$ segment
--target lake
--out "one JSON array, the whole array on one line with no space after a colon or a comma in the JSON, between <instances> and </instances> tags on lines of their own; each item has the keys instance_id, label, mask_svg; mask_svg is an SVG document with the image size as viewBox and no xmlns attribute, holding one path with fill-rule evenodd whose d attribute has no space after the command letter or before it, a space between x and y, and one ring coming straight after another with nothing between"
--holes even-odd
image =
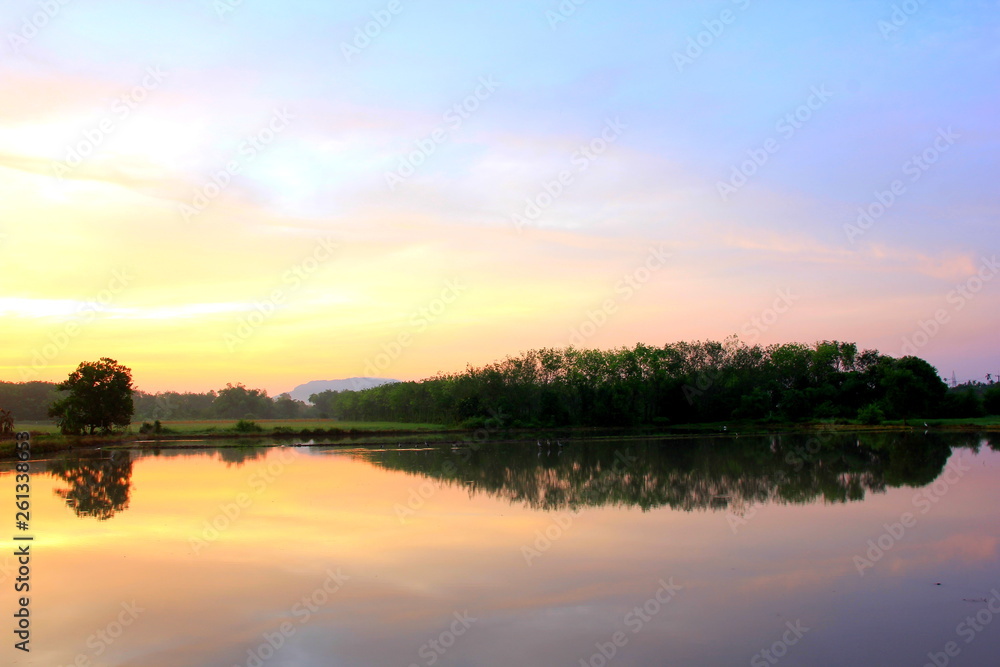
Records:
<instances>
[{"instance_id":1,"label":"lake","mask_svg":"<svg viewBox=\"0 0 1000 667\"><path fill-rule=\"evenodd\" d=\"M374 447L297 447L91 451L32 464L31 653L13 650L15 543L7 537L1 562L4 664L135 666L462 666L839 665L997 665L1000 658L1000 493L1000 439L995 435L924 433L903 434L821 433L817 435ZM0 498L14 500L13 463L0 465Z\"/></svg>"}]
</instances>

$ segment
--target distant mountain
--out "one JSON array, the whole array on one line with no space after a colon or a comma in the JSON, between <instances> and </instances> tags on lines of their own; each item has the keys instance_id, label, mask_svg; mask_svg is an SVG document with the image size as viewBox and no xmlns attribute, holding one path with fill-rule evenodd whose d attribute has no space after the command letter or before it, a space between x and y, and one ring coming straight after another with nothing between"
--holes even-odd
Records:
<instances>
[{"instance_id":1,"label":"distant mountain","mask_svg":"<svg viewBox=\"0 0 1000 667\"><path fill-rule=\"evenodd\" d=\"M316 380L299 385L289 392L292 398L308 402L311 395L327 390L338 391L350 390L355 391L376 387L385 384L398 382L398 380L381 378L361 377L355 377L347 379L331 380Z\"/></svg>"}]
</instances>

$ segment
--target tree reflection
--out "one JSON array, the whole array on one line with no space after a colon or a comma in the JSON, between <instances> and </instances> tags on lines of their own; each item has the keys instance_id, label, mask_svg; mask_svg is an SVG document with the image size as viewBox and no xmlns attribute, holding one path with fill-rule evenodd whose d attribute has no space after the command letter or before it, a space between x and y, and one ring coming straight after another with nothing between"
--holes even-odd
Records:
<instances>
[{"instance_id":1,"label":"tree reflection","mask_svg":"<svg viewBox=\"0 0 1000 667\"><path fill-rule=\"evenodd\" d=\"M218 450L218 455L221 461L225 462L226 467L236 466L237 468L242 466L251 461L255 461L264 457L267 452L267 448L251 446L243 446L239 447L223 447Z\"/></svg>"},{"instance_id":2,"label":"tree reflection","mask_svg":"<svg viewBox=\"0 0 1000 667\"><path fill-rule=\"evenodd\" d=\"M978 438L950 437L905 433L858 434L829 432L809 436L781 436L575 443L571 446L510 444L470 448L437 447L421 451L391 450L362 455L377 466L433 477L449 484L465 486L472 494L484 493L540 509L567 509L590 506L638 507L645 510L665 506L682 510L727 510L739 512L761 503L803 504L819 500L829 503L859 501L869 493L882 493L889 487L928 485L941 474L954 446L977 444Z\"/></svg>"},{"instance_id":3,"label":"tree reflection","mask_svg":"<svg viewBox=\"0 0 1000 667\"><path fill-rule=\"evenodd\" d=\"M50 462L48 471L68 484L68 488L56 489L55 493L64 499L69 507L79 516L95 517L100 520L106 520L128 507L130 495L130 482L132 471L132 458L128 451L116 451L79 455Z\"/></svg>"}]
</instances>

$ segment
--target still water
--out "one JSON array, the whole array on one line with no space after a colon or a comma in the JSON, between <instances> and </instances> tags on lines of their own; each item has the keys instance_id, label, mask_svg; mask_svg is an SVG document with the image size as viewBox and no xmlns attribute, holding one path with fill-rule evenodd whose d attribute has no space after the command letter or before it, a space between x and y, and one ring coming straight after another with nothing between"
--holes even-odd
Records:
<instances>
[{"instance_id":1,"label":"still water","mask_svg":"<svg viewBox=\"0 0 1000 667\"><path fill-rule=\"evenodd\" d=\"M862 665L1000 665L1000 549L1000 456L996 436L913 433L670 440L375 448L295 447L92 452L32 464L31 653L13 649L16 565L9 528L0 562L4 625L0 664L55 666L441 666ZM12 462L0 464L0 497L14 502Z\"/></svg>"}]
</instances>

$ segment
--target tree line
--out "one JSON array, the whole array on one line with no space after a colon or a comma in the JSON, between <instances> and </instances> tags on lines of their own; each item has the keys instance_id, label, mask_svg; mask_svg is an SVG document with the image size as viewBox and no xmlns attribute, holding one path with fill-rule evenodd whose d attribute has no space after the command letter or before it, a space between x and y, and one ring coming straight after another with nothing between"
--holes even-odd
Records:
<instances>
[{"instance_id":1,"label":"tree line","mask_svg":"<svg viewBox=\"0 0 1000 667\"><path fill-rule=\"evenodd\" d=\"M885 419L972 417L1000 413L1000 385L993 384L980 391L975 385L950 389L928 362L913 356L894 358L874 350L859 351L856 344L833 341L805 344L748 345L734 337L722 342L677 342L658 347L641 344L609 350L567 348L530 350L486 365L418 381L395 383L360 391L322 392L310 398L323 414L341 419L461 424L468 427L499 426L528 427L590 426L619 427L725 421L734 419L788 421L843 419L875 424Z\"/></svg>"},{"instance_id":2,"label":"tree line","mask_svg":"<svg viewBox=\"0 0 1000 667\"><path fill-rule=\"evenodd\" d=\"M873 425L887 419L974 417L1000 413L1000 383L971 383L950 389L930 364L914 355L896 358L871 350L858 351L857 344L826 340L815 344L747 345L735 337L722 342L677 342L658 347L641 344L608 350L567 348L530 350L487 365L423 380L388 384L360 391L327 391L311 395L311 405L285 394L271 399L265 390L238 384L202 394L170 392L151 394L133 389L130 369L110 358L81 363L63 383L0 383L0 403L20 422L56 417L64 433L109 432L128 428L132 420L333 418L342 420L436 423L476 428L595 426L624 427L743 420L775 421L856 420Z\"/></svg>"},{"instance_id":3,"label":"tree line","mask_svg":"<svg viewBox=\"0 0 1000 667\"><path fill-rule=\"evenodd\" d=\"M61 383L36 382L18 383L0 382L0 408L5 408L17 422L56 419L64 433L76 434L100 432L105 433L128 428L132 420L241 419L245 420L314 418L320 415L318 408L284 394L271 398L264 389L249 388L240 383L204 393L163 392L154 394L136 390L132 385L131 369L110 358L103 358L96 362L83 362Z\"/></svg>"}]
</instances>

